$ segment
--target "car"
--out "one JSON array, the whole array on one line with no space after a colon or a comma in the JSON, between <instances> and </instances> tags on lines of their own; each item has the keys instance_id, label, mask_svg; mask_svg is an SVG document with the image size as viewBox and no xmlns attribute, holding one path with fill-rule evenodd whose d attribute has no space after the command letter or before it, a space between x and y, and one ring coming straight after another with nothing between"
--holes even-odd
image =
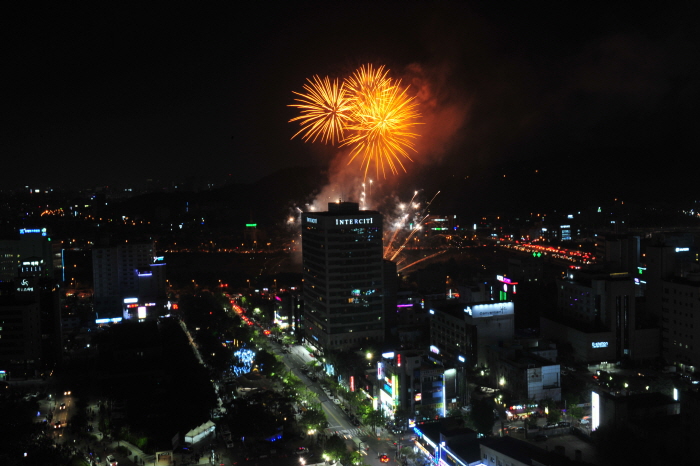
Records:
<instances>
[{"instance_id":1,"label":"car","mask_svg":"<svg viewBox=\"0 0 700 466\"><path fill-rule=\"evenodd\" d=\"M56 421L54 424L54 428L57 429L58 429L62 428L62 424L61 421Z\"/></svg>"},{"instance_id":2,"label":"car","mask_svg":"<svg viewBox=\"0 0 700 466\"><path fill-rule=\"evenodd\" d=\"M72 394L73 393L69 390L65 391L64 390L64 395L66 395L67 396Z\"/></svg>"},{"instance_id":3,"label":"car","mask_svg":"<svg viewBox=\"0 0 700 466\"><path fill-rule=\"evenodd\" d=\"M336 404L340 404L341 403L339 399L337 398L333 398L333 402Z\"/></svg>"},{"instance_id":4,"label":"car","mask_svg":"<svg viewBox=\"0 0 700 466\"><path fill-rule=\"evenodd\" d=\"M570 427L571 425L571 423L566 421L562 421L558 423L559 428L560 427Z\"/></svg>"},{"instance_id":5,"label":"car","mask_svg":"<svg viewBox=\"0 0 700 466\"><path fill-rule=\"evenodd\" d=\"M65 410L66 408L66 407L65 403L61 403L59 407L59 410Z\"/></svg>"},{"instance_id":6,"label":"car","mask_svg":"<svg viewBox=\"0 0 700 466\"><path fill-rule=\"evenodd\" d=\"M108 455L106 460L108 466L118 466L118 463L116 459L113 455Z\"/></svg>"},{"instance_id":7,"label":"car","mask_svg":"<svg viewBox=\"0 0 700 466\"><path fill-rule=\"evenodd\" d=\"M589 420L585 419L581 419L580 423L583 425L589 424L590 422Z\"/></svg>"},{"instance_id":8,"label":"car","mask_svg":"<svg viewBox=\"0 0 700 466\"><path fill-rule=\"evenodd\" d=\"M389 456L385 454L380 454L379 457L379 461L382 463L388 463L390 460Z\"/></svg>"},{"instance_id":9,"label":"car","mask_svg":"<svg viewBox=\"0 0 700 466\"><path fill-rule=\"evenodd\" d=\"M534 437L534 440L538 442L545 441L548 439L548 436L543 434L539 434Z\"/></svg>"}]
</instances>

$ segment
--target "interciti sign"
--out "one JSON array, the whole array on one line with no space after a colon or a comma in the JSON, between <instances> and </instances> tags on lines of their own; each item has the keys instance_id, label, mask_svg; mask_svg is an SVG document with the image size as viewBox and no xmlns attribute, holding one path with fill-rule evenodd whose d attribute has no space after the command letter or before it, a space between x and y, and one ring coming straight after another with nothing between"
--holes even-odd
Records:
<instances>
[{"instance_id":1,"label":"interciti sign","mask_svg":"<svg viewBox=\"0 0 700 466\"><path fill-rule=\"evenodd\" d=\"M353 219L335 219L335 225L351 225L368 224L372 224L373 222L373 218L357 218Z\"/></svg>"},{"instance_id":2,"label":"interciti sign","mask_svg":"<svg viewBox=\"0 0 700 466\"><path fill-rule=\"evenodd\" d=\"M349 219L335 219L335 226L348 225L366 225L373 224L373 218L353 218ZM306 217L307 222L316 224L318 223L318 219L311 217Z\"/></svg>"}]
</instances>

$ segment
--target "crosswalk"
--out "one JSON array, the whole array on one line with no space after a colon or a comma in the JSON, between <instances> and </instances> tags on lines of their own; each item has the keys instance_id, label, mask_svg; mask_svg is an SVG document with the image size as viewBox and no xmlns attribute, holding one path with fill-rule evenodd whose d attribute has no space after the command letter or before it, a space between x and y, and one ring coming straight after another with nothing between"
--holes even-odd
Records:
<instances>
[{"instance_id":1,"label":"crosswalk","mask_svg":"<svg viewBox=\"0 0 700 466\"><path fill-rule=\"evenodd\" d=\"M360 427L348 429L338 429L342 426L332 426L325 429L328 434L332 435L336 434L346 439L349 439L355 437L366 436L370 434L365 427Z\"/></svg>"}]
</instances>

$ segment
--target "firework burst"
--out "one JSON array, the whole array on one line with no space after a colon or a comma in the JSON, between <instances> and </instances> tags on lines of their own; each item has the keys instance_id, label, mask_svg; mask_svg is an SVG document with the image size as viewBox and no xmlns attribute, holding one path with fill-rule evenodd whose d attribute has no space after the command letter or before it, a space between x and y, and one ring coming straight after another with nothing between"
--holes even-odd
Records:
<instances>
[{"instance_id":1,"label":"firework burst","mask_svg":"<svg viewBox=\"0 0 700 466\"><path fill-rule=\"evenodd\" d=\"M318 76L314 76L313 79L307 79L308 83L303 86L306 93L293 92L299 97L294 100L298 103L289 105L300 109L300 115L289 121L300 121L301 128L292 138L303 133L302 139L306 142L315 142L320 136L321 142L334 144L344 139L344 129L351 121L351 106L344 84L326 77L322 79Z\"/></svg>"},{"instance_id":2,"label":"firework burst","mask_svg":"<svg viewBox=\"0 0 700 466\"><path fill-rule=\"evenodd\" d=\"M418 123L419 114L416 101L408 93L408 87L401 87L401 80L392 80L383 66L376 68L369 64L362 66L341 83L328 77L322 79L316 75L303 86L306 93L295 93L299 98L295 99L297 103L289 105L301 109L301 114L289 121L300 121L301 129L292 138L302 134L305 142L314 142L319 138L325 143L338 141L340 147L350 147L350 163L358 159L365 178L373 164L377 174L386 177L387 172L398 173L399 168L406 172L403 160L412 161L408 151L415 151L413 140L419 135L412 130Z\"/></svg>"}]
</instances>

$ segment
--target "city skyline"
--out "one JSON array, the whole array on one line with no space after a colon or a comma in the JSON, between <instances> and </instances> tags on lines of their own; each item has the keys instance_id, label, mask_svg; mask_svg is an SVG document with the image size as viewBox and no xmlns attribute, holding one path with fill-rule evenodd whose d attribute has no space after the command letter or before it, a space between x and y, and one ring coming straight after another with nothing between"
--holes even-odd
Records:
<instances>
[{"instance_id":1,"label":"city skyline","mask_svg":"<svg viewBox=\"0 0 700 466\"><path fill-rule=\"evenodd\" d=\"M288 107L308 76L345 74L363 63L382 63L416 92L422 104L424 140L406 171L384 182L439 187L446 177L478 179L486 190L516 189L507 184L496 187L488 180L519 175L527 186L527 173L543 175L534 184L542 193L564 187L611 196L691 194L691 165L696 146L691 110L697 102L697 42L683 5L640 9L572 10L565 7L543 11L445 2L371 5L366 3L327 5L299 2L272 11L208 8L148 8L16 9L7 16L6 53L11 84L6 93L4 148L7 162L2 178L4 185L85 186L119 184L129 180L202 178L250 182L291 166L323 166L344 171L348 153L325 145L307 145L291 138L299 128L287 122L296 114Z\"/></svg>"}]
</instances>

